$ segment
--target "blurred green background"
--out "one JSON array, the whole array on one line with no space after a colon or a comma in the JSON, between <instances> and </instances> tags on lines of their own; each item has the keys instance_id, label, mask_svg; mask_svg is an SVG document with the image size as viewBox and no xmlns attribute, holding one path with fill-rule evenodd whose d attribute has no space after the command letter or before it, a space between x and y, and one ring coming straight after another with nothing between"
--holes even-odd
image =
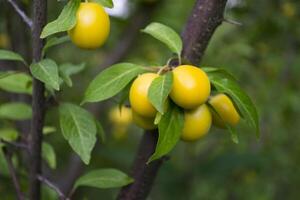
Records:
<instances>
[{"instance_id":1,"label":"blurred green background","mask_svg":"<svg viewBox=\"0 0 300 200\"><path fill-rule=\"evenodd\" d=\"M195 143L186 143L180 142L171 154L171 159L163 164L148 200L196 200L201 199L214 200L233 199L257 200L284 199L295 200L300 198L300 147L299 143L300 139L300 97L299 93L300 87L300 5L298 0L230 0L226 8L225 17L243 23L241 27L224 22L215 32L200 66L224 67L236 76L242 86L257 105L260 117L261 137L258 141L254 133L242 122L238 128L240 143L235 145L231 140L228 132L213 128L206 137ZM58 101L68 101L79 103L88 84L102 68L101 67L116 49L122 48L125 33L131 23L137 23L140 16L136 14L142 7L148 16L147 23L154 21L163 23L181 32L194 4L195 0L132 0L124 4L119 0L114 0L116 5L121 4L121 9L114 10L119 16L111 16L112 28L110 38L105 46L95 51L82 50L69 43L53 48L48 55L59 63L70 62L76 64L83 62L87 64L86 70L74 77L72 88L64 87L57 97ZM129 127L123 138L117 138L112 134L113 126L108 117L109 109L117 105L117 99L93 105L97 117L104 125L108 137L104 144L98 143L93 151L91 165L82 167L84 171L97 168L112 167L129 172L143 131L133 125ZM171 55L167 48L147 35L139 33L117 62L126 61L149 65L164 65ZM56 107L50 107L45 124L57 127L57 131L46 136L45 140L54 146L57 156L57 170L51 170L44 166L47 173L54 176L53 181L63 182L70 167L69 158L72 153L71 148L63 138L59 130ZM19 17L7 18L14 15L4 0L0 4L0 48L12 49L14 40L11 30L18 31ZM80 188L74 195L74 199L99 199L110 200L116 197L118 190L102 190L90 188ZM14 199L14 191L10 178L0 170L0 198L4 200ZM56 18L64 4L56 1L49 1L49 21ZM45 188L43 199L56 199L55 193ZM30 0L23 0L23 5L30 11ZM1 90L1 103L9 101ZM18 43L28 43L28 39L23 41L19 38ZM26 188L26 178L24 174L23 187Z\"/></svg>"}]
</instances>

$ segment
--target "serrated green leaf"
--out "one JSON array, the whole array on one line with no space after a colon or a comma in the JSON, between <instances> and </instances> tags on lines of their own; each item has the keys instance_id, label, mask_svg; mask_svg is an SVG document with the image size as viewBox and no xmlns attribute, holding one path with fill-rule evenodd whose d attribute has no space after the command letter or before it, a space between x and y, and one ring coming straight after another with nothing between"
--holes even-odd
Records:
<instances>
[{"instance_id":1,"label":"serrated green leaf","mask_svg":"<svg viewBox=\"0 0 300 200\"><path fill-rule=\"evenodd\" d=\"M69 36L64 36L60 37L55 37L49 38L43 48L42 53L44 56L45 54L48 50L49 49L54 46L64 43L68 41L70 41L70 40Z\"/></svg>"},{"instance_id":2,"label":"serrated green leaf","mask_svg":"<svg viewBox=\"0 0 300 200\"><path fill-rule=\"evenodd\" d=\"M152 81L151 85L148 91L148 98L152 105L162 114L164 114L165 109L165 103L169 94L170 93L172 88L173 78L172 72L168 72L168 73L158 77Z\"/></svg>"},{"instance_id":3,"label":"serrated green leaf","mask_svg":"<svg viewBox=\"0 0 300 200\"><path fill-rule=\"evenodd\" d=\"M46 84L52 88L56 90L59 90L59 82L58 67L56 63L53 60L49 59L44 59L37 63L34 63L30 65L30 70L33 76L37 79L41 81Z\"/></svg>"},{"instance_id":4,"label":"serrated green leaf","mask_svg":"<svg viewBox=\"0 0 300 200\"><path fill-rule=\"evenodd\" d=\"M23 120L30 119L32 115L32 111L30 106L24 103L19 103L15 102L17 103L7 103L0 105L0 118L14 120Z\"/></svg>"},{"instance_id":5,"label":"serrated green leaf","mask_svg":"<svg viewBox=\"0 0 300 200\"><path fill-rule=\"evenodd\" d=\"M182 49L182 41L180 37L174 30L167 26L160 23L154 22L150 24L147 27L141 31L148 34L149 34L155 38L162 42L169 47L170 50L180 56Z\"/></svg>"},{"instance_id":6,"label":"serrated green leaf","mask_svg":"<svg viewBox=\"0 0 300 200\"><path fill-rule=\"evenodd\" d=\"M111 0L91 0L93 1L100 4L101 5L108 8L113 8L114 6L113 1Z\"/></svg>"},{"instance_id":7,"label":"serrated green leaf","mask_svg":"<svg viewBox=\"0 0 300 200\"><path fill-rule=\"evenodd\" d=\"M24 63L25 65L26 63L22 56L12 51L1 49L0 50L0 60L4 60L19 61Z\"/></svg>"},{"instance_id":8,"label":"serrated green leaf","mask_svg":"<svg viewBox=\"0 0 300 200\"><path fill-rule=\"evenodd\" d=\"M15 141L17 139L18 135L18 131L12 128L2 128L4 129L0 129L0 139L2 139L6 141Z\"/></svg>"},{"instance_id":9,"label":"serrated green leaf","mask_svg":"<svg viewBox=\"0 0 300 200\"><path fill-rule=\"evenodd\" d=\"M183 111L173 103L170 103L170 106L167 112L163 115L162 116L160 121L158 125L159 135L158 141L156 147L154 154L150 157L148 163L154 160L158 159L167 154L174 148L180 138L182 131L184 123L184 118Z\"/></svg>"},{"instance_id":10,"label":"serrated green leaf","mask_svg":"<svg viewBox=\"0 0 300 200\"><path fill-rule=\"evenodd\" d=\"M84 99L83 102L97 102L102 101L114 96L124 88L125 88L128 83L134 78L145 71L141 66L129 63L120 63L115 65L114 65L106 69L96 76L96 77L89 85L85 93Z\"/></svg>"},{"instance_id":11,"label":"serrated green leaf","mask_svg":"<svg viewBox=\"0 0 300 200\"><path fill-rule=\"evenodd\" d=\"M70 76L78 73L82 71L85 67L85 63L77 64L66 63L59 66L59 73L64 82L70 87L73 85L72 80Z\"/></svg>"},{"instance_id":12,"label":"serrated green leaf","mask_svg":"<svg viewBox=\"0 0 300 200\"><path fill-rule=\"evenodd\" d=\"M46 161L50 168L55 169L56 167L56 155L54 149L49 143L43 142L42 147L42 156L45 161Z\"/></svg>"},{"instance_id":13,"label":"serrated green leaf","mask_svg":"<svg viewBox=\"0 0 300 200\"><path fill-rule=\"evenodd\" d=\"M88 164L90 160L92 150L96 142L96 138L97 130L94 118L89 112L82 108L76 105L68 103L64 103L59 106L60 124L61 129L64 137L69 143L72 148L81 158L85 164Z\"/></svg>"},{"instance_id":14,"label":"serrated green leaf","mask_svg":"<svg viewBox=\"0 0 300 200\"><path fill-rule=\"evenodd\" d=\"M63 9L61 13L57 19L47 24L43 29L40 37L43 38L45 38L53 34L60 32L67 31L73 28L76 24L76 13L81 1L82 0L71 0L73 1L69 1L68 3Z\"/></svg>"},{"instance_id":15,"label":"serrated green leaf","mask_svg":"<svg viewBox=\"0 0 300 200\"><path fill-rule=\"evenodd\" d=\"M211 82L217 90L217 91L228 94L233 100L234 102L237 106L242 116L249 125L251 127L255 129L258 138L260 134L259 129L259 119L257 111L255 106L251 99L240 87L236 80L232 78L226 73L222 70L221 71L217 70L218 71L208 71L206 72L208 75Z\"/></svg>"},{"instance_id":16,"label":"serrated green leaf","mask_svg":"<svg viewBox=\"0 0 300 200\"><path fill-rule=\"evenodd\" d=\"M98 169L100 170L95 170L87 173L79 178L76 182L74 186L75 189L79 187L80 186L87 186L105 189L106 188L115 188L124 186L129 184L133 182L134 180L124 173L123 172L116 169Z\"/></svg>"},{"instance_id":17,"label":"serrated green leaf","mask_svg":"<svg viewBox=\"0 0 300 200\"><path fill-rule=\"evenodd\" d=\"M0 79L0 88L6 91L16 93L20 93L31 94L32 92L32 78L28 75L24 73L10 73L12 74L7 74Z\"/></svg>"}]
</instances>

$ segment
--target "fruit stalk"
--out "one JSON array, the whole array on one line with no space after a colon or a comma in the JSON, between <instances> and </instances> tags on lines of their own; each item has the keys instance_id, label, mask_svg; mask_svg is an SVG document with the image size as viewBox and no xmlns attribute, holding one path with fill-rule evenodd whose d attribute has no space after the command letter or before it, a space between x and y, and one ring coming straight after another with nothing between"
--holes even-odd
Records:
<instances>
[{"instance_id":1,"label":"fruit stalk","mask_svg":"<svg viewBox=\"0 0 300 200\"><path fill-rule=\"evenodd\" d=\"M45 90L44 84L38 80L34 78L33 81L32 106L32 112L31 129L29 137L30 158L29 181L29 198L32 200L39 200L41 192L40 190L41 184L36 175L41 174L41 154L42 134L42 130L44 121L45 109L45 98L44 94ZM33 19L32 40L33 58L33 62L37 62L42 59L42 55L43 41L40 36L42 29L46 23L47 17L47 0L33 0Z\"/></svg>"},{"instance_id":2,"label":"fruit stalk","mask_svg":"<svg viewBox=\"0 0 300 200\"><path fill-rule=\"evenodd\" d=\"M182 56L183 60L195 65L198 65L202 57L210 39L216 29L221 23L223 20L223 14L227 0L197 0L184 29L182 33L183 43L183 47ZM146 163L153 152L157 143L158 131L155 130L150 132L145 132L141 141L132 170L132 175L135 180L132 184L122 188L117 199L120 200L142 200L146 198L151 190L154 180L165 157L152 162L148 166Z\"/></svg>"}]
</instances>

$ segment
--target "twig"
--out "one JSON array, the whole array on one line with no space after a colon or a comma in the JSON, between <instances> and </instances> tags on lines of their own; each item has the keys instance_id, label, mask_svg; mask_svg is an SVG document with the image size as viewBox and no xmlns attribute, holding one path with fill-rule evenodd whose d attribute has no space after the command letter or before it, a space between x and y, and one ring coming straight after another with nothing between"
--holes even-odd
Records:
<instances>
[{"instance_id":1,"label":"twig","mask_svg":"<svg viewBox=\"0 0 300 200\"><path fill-rule=\"evenodd\" d=\"M32 21L25 13L18 5L14 0L7 0L7 2L11 4L11 5L15 10L17 13L29 28L32 29L33 25L33 22Z\"/></svg>"},{"instance_id":2,"label":"twig","mask_svg":"<svg viewBox=\"0 0 300 200\"><path fill-rule=\"evenodd\" d=\"M42 139L43 135L42 131L44 122L45 110L45 98L44 94L45 88L44 84L38 80L34 78L33 81L32 104L32 112L31 129L30 134L28 139L28 143L30 150L30 158L29 183L29 198L32 200L39 200L41 195L40 181L37 179L37 175L41 173L41 162L42 164L41 153ZM42 59L42 50L44 43L40 36L42 29L46 23L47 17L47 0L33 0L33 18L32 41L32 45L33 55L32 53L33 62L37 62Z\"/></svg>"},{"instance_id":3,"label":"twig","mask_svg":"<svg viewBox=\"0 0 300 200\"><path fill-rule=\"evenodd\" d=\"M0 143L7 144L15 147L18 148L28 149L28 146L25 144L18 142L13 142L2 139L0 139Z\"/></svg>"},{"instance_id":4,"label":"twig","mask_svg":"<svg viewBox=\"0 0 300 200\"><path fill-rule=\"evenodd\" d=\"M37 175L38 180L39 180L49 187L50 188L54 190L59 196L60 199L63 200L69 200L69 198L67 198L65 194L54 184L51 181L44 177L40 175Z\"/></svg>"},{"instance_id":5,"label":"twig","mask_svg":"<svg viewBox=\"0 0 300 200\"><path fill-rule=\"evenodd\" d=\"M233 25L240 26L244 25L242 23L231 19L225 18L224 17L223 21Z\"/></svg>"},{"instance_id":6,"label":"twig","mask_svg":"<svg viewBox=\"0 0 300 200\"><path fill-rule=\"evenodd\" d=\"M17 177L15 169L13 165L11 157L11 153L9 152L8 151L4 146L2 149L5 157L10 174L16 191L17 199L19 200L23 200L25 199L22 192L21 193L21 189L19 181Z\"/></svg>"}]
</instances>

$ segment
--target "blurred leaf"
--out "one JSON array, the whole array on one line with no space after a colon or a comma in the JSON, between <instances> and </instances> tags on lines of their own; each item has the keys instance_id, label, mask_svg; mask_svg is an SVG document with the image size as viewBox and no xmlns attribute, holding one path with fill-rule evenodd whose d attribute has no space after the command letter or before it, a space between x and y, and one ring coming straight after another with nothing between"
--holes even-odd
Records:
<instances>
[{"instance_id":1,"label":"blurred leaf","mask_svg":"<svg viewBox=\"0 0 300 200\"><path fill-rule=\"evenodd\" d=\"M97 102L105 100L115 95L123 89L124 89L129 82L139 74L140 74L146 71L141 66L129 63L120 63L112 66L107 69L106 69L96 76L96 77L89 85L85 93L85 94L83 102Z\"/></svg>"},{"instance_id":2,"label":"blurred leaf","mask_svg":"<svg viewBox=\"0 0 300 200\"><path fill-rule=\"evenodd\" d=\"M48 135L49 134L57 131L56 127L48 126L44 126L43 129L43 133L44 135Z\"/></svg>"},{"instance_id":3,"label":"blurred leaf","mask_svg":"<svg viewBox=\"0 0 300 200\"><path fill-rule=\"evenodd\" d=\"M255 129L257 137L259 137L260 133L259 132L259 125L258 114L255 106L250 98L240 87L236 80L231 78L227 73L224 73L224 70L208 71L206 70L210 80L216 89L220 92L228 94L233 100L234 102L237 106L242 115L242 116L251 127Z\"/></svg>"},{"instance_id":4,"label":"blurred leaf","mask_svg":"<svg viewBox=\"0 0 300 200\"><path fill-rule=\"evenodd\" d=\"M77 64L79 65L68 63L66 63L59 66L59 73L64 82L70 87L72 87L73 84L71 79L70 76L78 73L82 71L85 67L85 63Z\"/></svg>"},{"instance_id":5,"label":"blurred leaf","mask_svg":"<svg viewBox=\"0 0 300 200\"><path fill-rule=\"evenodd\" d=\"M104 130L101 123L96 119L95 120L95 121L97 129L97 133L99 134L100 138L103 143L106 141L106 138Z\"/></svg>"},{"instance_id":6,"label":"blurred leaf","mask_svg":"<svg viewBox=\"0 0 300 200\"><path fill-rule=\"evenodd\" d=\"M76 105L68 103L64 103L59 106L60 124L61 129L64 137L69 143L72 148L81 158L85 164L89 164L91 156L91 152L96 142L96 136L97 130L94 118L89 112L82 108Z\"/></svg>"},{"instance_id":7,"label":"blurred leaf","mask_svg":"<svg viewBox=\"0 0 300 200\"><path fill-rule=\"evenodd\" d=\"M64 36L60 37L55 37L49 38L43 48L42 53L44 56L45 54L48 50L50 48L57 45L64 43L68 41L70 41L70 40L69 36Z\"/></svg>"},{"instance_id":8,"label":"blurred leaf","mask_svg":"<svg viewBox=\"0 0 300 200\"><path fill-rule=\"evenodd\" d=\"M69 1L67 5L65 6L57 19L47 24L43 29L40 37L43 38L45 38L53 34L60 32L67 31L73 28L76 24L76 13L81 1L82 0L71 0L73 1Z\"/></svg>"},{"instance_id":9,"label":"blurred leaf","mask_svg":"<svg viewBox=\"0 0 300 200\"><path fill-rule=\"evenodd\" d=\"M164 111L165 103L170 92L171 92L173 80L173 76L172 72L169 72L165 74L156 78L152 81L151 85L148 91L148 98L152 105L162 114L164 113Z\"/></svg>"},{"instance_id":10,"label":"blurred leaf","mask_svg":"<svg viewBox=\"0 0 300 200\"><path fill-rule=\"evenodd\" d=\"M51 169L55 169L56 167L56 155L54 149L49 143L43 142L42 147L42 156L45 161L47 161L48 164Z\"/></svg>"},{"instance_id":11,"label":"blurred leaf","mask_svg":"<svg viewBox=\"0 0 300 200\"><path fill-rule=\"evenodd\" d=\"M5 72L0 72L0 79L4 78L11 75L18 73L19 72L13 71L3 71Z\"/></svg>"},{"instance_id":12,"label":"blurred leaf","mask_svg":"<svg viewBox=\"0 0 300 200\"><path fill-rule=\"evenodd\" d=\"M43 82L52 88L56 90L59 90L59 83L58 68L56 64L53 60L49 59L44 59L37 63L34 63L30 65L30 70L33 76L39 80Z\"/></svg>"},{"instance_id":13,"label":"blurred leaf","mask_svg":"<svg viewBox=\"0 0 300 200\"><path fill-rule=\"evenodd\" d=\"M159 135L158 141L156 147L154 154L149 159L148 163L154 160L158 159L167 154L174 148L180 138L181 133L182 133L184 118L182 110L174 104L171 103L169 108L167 112L163 115L162 116L160 121L158 125Z\"/></svg>"},{"instance_id":14,"label":"blurred leaf","mask_svg":"<svg viewBox=\"0 0 300 200\"><path fill-rule=\"evenodd\" d=\"M32 78L28 75L25 73L13 73L15 74L10 74L5 76L0 79L0 88L4 90L9 92L20 93L31 94L32 92Z\"/></svg>"},{"instance_id":15,"label":"blurred leaf","mask_svg":"<svg viewBox=\"0 0 300 200\"><path fill-rule=\"evenodd\" d=\"M115 188L124 186L129 184L133 182L134 180L124 173L116 169L98 169L100 170L95 170L87 173L79 178L76 182L74 187L75 189L79 187L80 186L87 186L105 189L108 188Z\"/></svg>"},{"instance_id":16,"label":"blurred leaf","mask_svg":"<svg viewBox=\"0 0 300 200\"><path fill-rule=\"evenodd\" d=\"M18 131L12 128L2 128L4 129L0 129L0 138L5 140L6 141L15 141L17 139L18 135Z\"/></svg>"},{"instance_id":17,"label":"blurred leaf","mask_svg":"<svg viewBox=\"0 0 300 200\"><path fill-rule=\"evenodd\" d=\"M95 2L100 4L105 7L112 8L114 7L113 1L111 0L92 0Z\"/></svg>"},{"instance_id":18,"label":"blurred leaf","mask_svg":"<svg viewBox=\"0 0 300 200\"><path fill-rule=\"evenodd\" d=\"M0 60L6 60L19 61L24 63L25 65L26 63L22 56L12 51L0 49Z\"/></svg>"},{"instance_id":19,"label":"blurred leaf","mask_svg":"<svg viewBox=\"0 0 300 200\"><path fill-rule=\"evenodd\" d=\"M7 103L0 105L0 118L8 119L13 120L23 120L30 119L32 115L32 111L30 106L24 103L19 103L15 102L17 103Z\"/></svg>"},{"instance_id":20,"label":"blurred leaf","mask_svg":"<svg viewBox=\"0 0 300 200\"><path fill-rule=\"evenodd\" d=\"M174 30L167 26L156 22L152 22L154 23L149 24L146 28L141 31L148 34L149 34L160 41L167 45L172 52L178 54L176 55L180 56L182 49L182 41L180 37Z\"/></svg>"}]
</instances>

